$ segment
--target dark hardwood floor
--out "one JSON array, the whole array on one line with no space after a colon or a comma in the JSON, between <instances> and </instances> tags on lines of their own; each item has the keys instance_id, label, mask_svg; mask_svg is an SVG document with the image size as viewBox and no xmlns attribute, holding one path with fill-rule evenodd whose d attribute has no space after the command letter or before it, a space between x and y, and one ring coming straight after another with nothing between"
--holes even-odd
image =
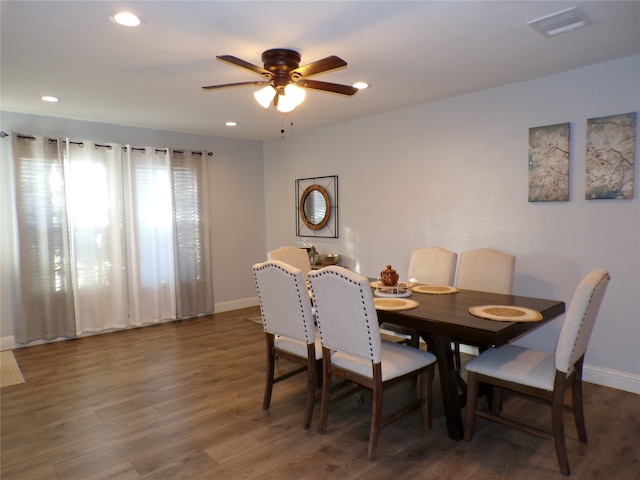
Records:
<instances>
[{"instance_id":1,"label":"dark hardwood floor","mask_svg":"<svg viewBox=\"0 0 640 480\"><path fill-rule=\"evenodd\" d=\"M262 411L265 361L263 332L259 325L243 320L258 313L257 307L189 320L15 350L15 356L27 383L1 389L1 480L89 479L396 479L507 479L530 480L560 478L553 443L479 419L474 442L455 442L448 439L436 377L434 403L434 429L423 430L417 411L382 430L376 461L366 461L370 414L370 396L361 406L351 397L331 407L327 434L317 434L317 403L311 430L302 430L306 380L301 376L276 385L270 411ZM585 405L589 445L579 444L571 415L566 415L569 459L574 479L640 480L640 396L590 384L585 384ZM505 397L505 410L545 424L548 418L545 406L514 397ZM389 403L414 393L412 385L399 385L384 398Z\"/></svg>"}]
</instances>

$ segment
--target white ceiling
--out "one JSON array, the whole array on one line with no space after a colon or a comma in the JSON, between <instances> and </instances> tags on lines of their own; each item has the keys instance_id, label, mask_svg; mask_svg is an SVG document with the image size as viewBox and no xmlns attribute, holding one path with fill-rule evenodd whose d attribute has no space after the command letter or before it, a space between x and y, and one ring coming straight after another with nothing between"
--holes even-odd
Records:
<instances>
[{"instance_id":1,"label":"white ceiling","mask_svg":"<svg viewBox=\"0 0 640 480\"><path fill-rule=\"evenodd\" d=\"M248 139L276 138L293 121L295 130L303 130L538 77L640 53L640 1L253 1L1 1L1 104L2 110L226 137ZM261 66L261 52L271 48L289 48L301 52L303 65L334 54L349 62L348 68L312 77L316 80L348 84L364 80L372 86L351 97L308 90L306 101L291 115L282 116L273 107L264 111L253 99L254 86L208 91L200 89L203 85L261 80L257 74L216 60L216 55L229 54ZM526 22L577 5L593 24L569 33L546 39ZM142 27L131 29L109 22L108 16L125 7L143 19ZM43 95L55 95L62 101L48 105L39 99ZM226 120L237 120L239 127L224 127Z\"/></svg>"}]
</instances>

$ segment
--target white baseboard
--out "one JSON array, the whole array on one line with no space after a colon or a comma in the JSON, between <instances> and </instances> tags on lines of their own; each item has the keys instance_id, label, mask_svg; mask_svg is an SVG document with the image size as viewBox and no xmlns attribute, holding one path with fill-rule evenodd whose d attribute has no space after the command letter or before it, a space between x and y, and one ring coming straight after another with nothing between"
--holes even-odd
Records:
<instances>
[{"instance_id":1,"label":"white baseboard","mask_svg":"<svg viewBox=\"0 0 640 480\"><path fill-rule=\"evenodd\" d=\"M476 347L464 344L460 344L460 352L463 353L475 356L479 356L479 351L478 347Z\"/></svg>"},{"instance_id":2,"label":"white baseboard","mask_svg":"<svg viewBox=\"0 0 640 480\"><path fill-rule=\"evenodd\" d=\"M0 337L0 351L11 350L15 349L16 346L15 341L15 337L13 336L6 336L4 337Z\"/></svg>"},{"instance_id":3,"label":"white baseboard","mask_svg":"<svg viewBox=\"0 0 640 480\"><path fill-rule=\"evenodd\" d=\"M640 394L640 375L636 375L624 372L617 371L595 366L585 365L583 368L583 380L592 383L629 392L637 394Z\"/></svg>"},{"instance_id":4,"label":"white baseboard","mask_svg":"<svg viewBox=\"0 0 640 480\"><path fill-rule=\"evenodd\" d=\"M255 297L251 297L224 302L214 304L214 312L217 313L240 309L249 307L258 306L259 302L257 296Z\"/></svg>"}]
</instances>

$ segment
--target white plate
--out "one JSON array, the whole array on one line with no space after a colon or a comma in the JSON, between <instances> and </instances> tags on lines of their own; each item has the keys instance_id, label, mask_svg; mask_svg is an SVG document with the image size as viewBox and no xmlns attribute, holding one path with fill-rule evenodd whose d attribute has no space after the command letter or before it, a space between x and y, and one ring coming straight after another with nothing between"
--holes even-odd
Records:
<instances>
[{"instance_id":1,"label":"white plate","mask_svg":"<svg viewBox=\"0 0 640 480\"><path fill-rule=\"evenodd\" d=\"M378 281L374 281L370 283L370 284L372 288L387 288L385 289L392 288L405 289L409 288L409 283L405 282L399 282L395 285L391 286Z\"/></svg>"},{"instance_id":2,"label":"white plate","mask_svg":"<svg viewBox=\"0 0 640 480\"><path fill-rule=\"evenodd\" d=\"M410 285L405 282L400 282L392 286L386 285L381 282L371 282L371 285L374 289L374 295L381 297L409 297L412 293L409 287Z\"/></svg>"},{"instance_id":3,"label":"white plate","mask_svg":"<svg viewBox=\"0 0 640 480\"><path fill-rule=\"evenodd\" d=\"M388 292L389 289L374 289L374 295L380 297L398 298L407 297L411 297L412 293L409 289L405 289L397 293L390 291Z\"/></svg>"}]
</instances>

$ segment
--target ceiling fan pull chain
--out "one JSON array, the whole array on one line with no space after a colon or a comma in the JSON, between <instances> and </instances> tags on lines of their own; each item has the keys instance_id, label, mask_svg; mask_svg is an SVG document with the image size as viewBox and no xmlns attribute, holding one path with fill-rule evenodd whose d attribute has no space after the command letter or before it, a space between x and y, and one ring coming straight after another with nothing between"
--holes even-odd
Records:
<instances>
[{"instance_id":1,"label":"ceiling fan pull chain","mask_svg":"<svg viewBox=\"0 0 640 480\"><path fill-rule=\"evenodd\" d=\"M280 134L281 132L281 138L283 139L285 138L285 134L286 132L284 126L284 120L285 114L281 112L281 129ZM294 128L294 123L292 118L289 125L290 127L290 132L293 132ZM293 116L293 112L289 113Z\"/></svg>"}]
</instances>

